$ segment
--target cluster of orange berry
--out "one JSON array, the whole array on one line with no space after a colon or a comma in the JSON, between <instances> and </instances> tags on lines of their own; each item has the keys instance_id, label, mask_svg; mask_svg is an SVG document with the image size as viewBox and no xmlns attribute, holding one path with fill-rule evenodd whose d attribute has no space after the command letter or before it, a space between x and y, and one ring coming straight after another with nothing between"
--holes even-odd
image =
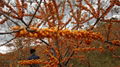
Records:
<instances>
[{"instance_id":1,"label":"cluster of orange berry","mask_svg":"<svg viewBox=\"0 0 120 67\"><path fill-rule=\"evenodd\" d=\"M35 60L24 60L17 62L22 65L23 65L36 64L44 64L42 63L44 62L39 59Z\"/></svg>"},{"instance_id":2,"label":"cluster of orange berry","mask_svg":"<svg viewBox=\"0 0 120 67\"><path fill-rule=\"evenodd\" d=\"M27 29L23 27L16 26L11 28L13 30L17 30L22 29L20 31L16 33L16 36L19 37L23 36L26 37L32 37L39 38L43 38L48 37L46 38L59 37L73 38L77 39L86 38L94 39L94 40L98 39L103 40L103 38L101 34L99 33L94 32L90 31L80 30L69 30L67 29L63 30L59 30L56 28L55 27L51 28L43 28L39 29L41 28L32 27L28 28L31 30L27 30Z\"/></svg>"},{"instance_id":3,"label":"cluster of orange berry","mask_svg":"<svg viewBox=\"0 0 120 67\"><path fill-rule=\"evenodd\" d=\"M113 44L120 46L120 40L113 40L112 43Z\"/></svg>"}]
</instances>

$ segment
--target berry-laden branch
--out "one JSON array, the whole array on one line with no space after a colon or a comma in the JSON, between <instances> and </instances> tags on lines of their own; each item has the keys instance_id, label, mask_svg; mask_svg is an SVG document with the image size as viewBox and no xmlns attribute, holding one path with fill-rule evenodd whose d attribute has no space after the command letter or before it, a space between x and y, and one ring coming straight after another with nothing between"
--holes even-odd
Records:
<instances>
[{"instance_id":1,"label":"berry-laden branch","mask_svg":"<svg viewBox=\"0 0 120 67\"><path fill-rule=\"evenodd\" d=\"M69 29L61 30L56 30L58 29L54 27L52 28L42 28L42 29L35 27L30 27L30 30L25 29L27 28L15 26L10 28L14 31L15 30L17 30L22 29L18 32L17 32L15 36L20 37L24 37L22 36L26 37L41 38L50 38L54 37L52 38L60 37L71 38L80 40L78 39L83 38L81 39L86 38L90 38L94 40L98 39L99 40L103 41L104 39L100 33L98 33L90 31L80 30L81 31L75 30L67 30Z\"/></svg>"}]
</instances>

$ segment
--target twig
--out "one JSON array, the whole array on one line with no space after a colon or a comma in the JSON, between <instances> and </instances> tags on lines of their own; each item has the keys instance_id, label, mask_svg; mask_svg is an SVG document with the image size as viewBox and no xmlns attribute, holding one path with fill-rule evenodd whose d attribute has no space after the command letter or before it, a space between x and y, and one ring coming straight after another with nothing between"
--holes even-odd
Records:
<instances>
[{"instance_id":1,"label":"twig","mask_svg":"<svg viewBox=\"0 0 120 67\"><path fill-rule=\"evenodd\" d=\"M108 26L107 38L107 42L109 39L109 38L111 30L111 26L109 25ZM111 25L113 24L111 23L110 23Z\"/></svg>"}]
</instances>

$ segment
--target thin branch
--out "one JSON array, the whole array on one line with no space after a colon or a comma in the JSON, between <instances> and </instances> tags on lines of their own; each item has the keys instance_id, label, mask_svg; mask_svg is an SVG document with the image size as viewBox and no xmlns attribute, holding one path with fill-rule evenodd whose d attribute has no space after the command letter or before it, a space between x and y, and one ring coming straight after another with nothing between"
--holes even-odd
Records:
<instances>
[{"instance_id":1,"label":"thin branch","mask_svg":"<svg viewBox=\"0 0 120 67\"><path fill-rule=\"evenodd\" d=\"M56 11L56 15L58 20L58 31L60 26L61 21L59 16L58 7L55 0L52 0L53 3Z\"/></svg>"},{"instance_id":2,"label":"thin branch","mask_svg":"<svg viewBox=\"0 0 120 67\"><path fill-rule=\"evenodd\" d=\"M111 45L118 46L119 46L120 48L120 44L118 45L119 44L114 44L110 41L104 41L104 43L107 43Z\"/></svg>"},{"instance_id":3,"label":"thin branch","mask_svg":"<svg viewBox=\"0 0 120 67\"><path fill-rule=\"evenodd\" d=\"M16 37L13 38L3 44L0 45L0 47L5 45L15 39Z\"/></svg>"},{"instance_id":4,"label":"thin branch","mask_svg":"<svg viewBox=\"0 0 120 67\"><path fill-rule=\"evenodd\" d=\"M112 24L111 22L109 26L108 24L108 28L107 37L107 42L109 39L111 30Z\"/></svg>"},{"instance_id":5,"label":"thin branch","mask_svg":"<svg viewBox=\"0 0 120 67\"><path fill-rule=\"evenodd\" d=\"M65 64L64 63L65 67L71 59L72 58L69 58ZM69 57L71 57L73 56L75 52L73 51ZM79 43L82 44L83 40ZM80 46L75 47L78 48Z\"/></svg>"},{"instance_id":6,"label":"thin branch","mask_svg":"<svg viewBox=\"0 0 120 67\"><path fill-rule=\"evenodd\" d=\"M25 26L28 26L23 19L20 19Z\"/></svg>"},{"instance_id":7,"label":"thin branch","mask_svg":"<svg viewBox=\"0 0 120 67\"><path fill-rule=\"evenodd\" d=\"M14 23L15 25L20 26L17 22L14 21L3 13L0 12L0 14L1 14L8 19Z\"/></svg>"},{"instance_id":8,"label":"thin branch","mask_svg":"<svg viewBox=\"0 0 120 67\"><path fill-rule=\"evenodd\" d=\"M93 26L90 30L93 30L95 25L102 19L100 18L105 19L102 17L105 17L112 8L113 8L114 4L111 4L102 15L98 18L97 19Z\"/></svg>"},{"instance_id":9,"label":"thin branch","mask_svg":"<svg viewBox=\"0 0 120 67\"><path fill-rule=\"evenodd\" d=\"M20 31L21 29L20 30L9 32L0 32L0 35L9 34L15 33Z\"/></svg>"},{"instance_id":10,"label":"thin branch","mask_svg":"<svg viewBox=\"0 0 120 67\"><path fill-rule=\"evenodd\" d=\"M14 8L11 7L13 6L10 6L7 2L6 4L5 0L2 0L5 6L6 5L10 10L11 11L17 15L18 17L18 15Z\"/></svg>"},{"instance_id":11,"label":"thin branch","mask_svg":"<svg viewBox=\"0 0 120 67\"><path fill-rule=\"evenodd\" d=\"M100 21L100 17L99 19L98 17L92 28L90 29L93 30L95 25Z\"/></svg>"},{"instance_id":12,"label":"thin branch","mask_svg":"<svg viewBox=\"0 0 120 67\"><path fill-rule=\"evenodd\" d=\"M43 40L41 38L40 41L41 41L47 45L48 47L49 45L49 44Z\"/></svg>"},{"instance_id":13,"label":"thin branch","mask_svg":"<svg viewBox=\"0 0 120 67\"><path fill-rule=\"evenodd\" d=\"M71 58L73 56L75 52L73 51L70 56ZM70 59L70 57L65 64L65 67L67 65Z\"/></svg>"},{"instance_id":14,"label":"thin branch","mask_svg":"<svg viewBox=\"0 0 120 67\"><path fill-rule=\"evenodd\" d=\"M64 57L66 57L68 53L68 52L70 49L71 48L67 48L66 53L65 51Z\"/></svg>"},{"instance_id":15,"label":"thin branch","mask_svg":"<svg viewBox=\"0 0 120 67\"><path fill-rule=\"evenodd\" d=\"M24 11L24 0L20 1L22 2L22 15ZM27 26L27 25L23 19L23 17L20 19L25 26Z\"/></svg>"},{"instance_id":16,"label":"thin branch","mask_svg":"<svg viewBox=\"0 0 120 67\"><path fill-rule=\"evenodd\" d=\"M112 45L112 42L108 41L103 42L105 43L109 43L108 44Z\"/></svg>"},{"instance_id":17,"label":"thin branch","mask_svg":"<svg viewBox=\"0 0 120 67\"><path fill-rule=\"evenodd\" d=\"M11 19L5 15L4 16L15 24L15 25L20 26L19 24Z\"/></svg>"},{"instance_id":18,"label":"thin branch","mask_svg":"<svg viewBox=\"0 0 120 67\"><path fill-rule=\"evenodd\" d=\"M116 20L106 19L102 19L104 20L99 20L103 22L109 22L107 23L111 22L114 22L119 23L120 21L120 20Z\"/></svg>"},{"instance_id":19,"label":"thin branch","mask_svg":"<svg viewBox=\"0 0 120 67\"><path fill-rule=\"evenodd\" d=\"M33 19L39 9L39 8L41 4L42 0L40 0L40 1L37 8L30 21L27 27L29 27L32 22Z\"/></svg>"},{"instance_id":20,"label":"thin branch","mask_svg":"<svg viewBox=\"0 0 120 67\"><path fill-rule=\"evenodd\" d=\"M51 48L52 53L53 51L54 56L56 56L55 49L53 48ZM41 39L40 40L48 46L50 46L48 43Z\"/></svg>"},{"instance_id":21,"label":"thin branch","mask_svg":"<svg viewBox=\"0 0 120 67\"><path fill-rule=\"evenodd\" d=\"M5 12L1 11L0 14L1 14L8 19L14 23L15 25L20 26L17 22L14 21L10 18L8 18L13 16L10 16L9 16L11 12ZM24 17L20 18L21 19L16 18L19 20L21 20L23 24L27 26L27 25L23 20L22 18ZM13 17L13 18L14 18L15 17Z\"/></svg>"}]
</instances>

